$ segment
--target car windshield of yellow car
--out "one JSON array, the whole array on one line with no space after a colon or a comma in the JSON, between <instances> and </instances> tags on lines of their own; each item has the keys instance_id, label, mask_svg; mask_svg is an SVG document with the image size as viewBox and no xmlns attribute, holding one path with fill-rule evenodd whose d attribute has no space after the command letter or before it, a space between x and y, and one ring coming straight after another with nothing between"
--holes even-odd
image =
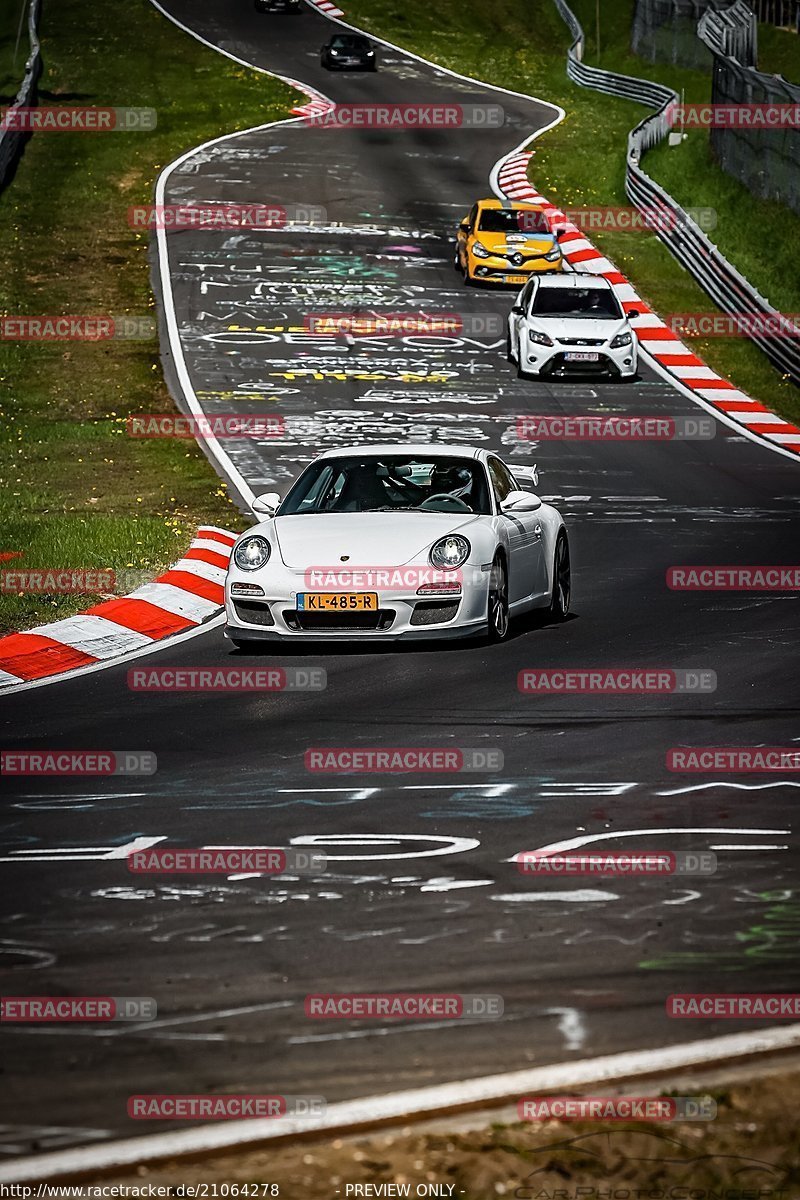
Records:
<instances>
[{"instance_id":1,"label":"car windshield of yellow car","mask_svg":"<svg viewBox=\"0 0 800 1200\"><path fill-rule=\"evenodd\" d=\"M479 232L500 233L550 234L546 219L543 213L536 211L501 209L486 209L481 212L478 228Z\"/></svg>"}]
</instances>

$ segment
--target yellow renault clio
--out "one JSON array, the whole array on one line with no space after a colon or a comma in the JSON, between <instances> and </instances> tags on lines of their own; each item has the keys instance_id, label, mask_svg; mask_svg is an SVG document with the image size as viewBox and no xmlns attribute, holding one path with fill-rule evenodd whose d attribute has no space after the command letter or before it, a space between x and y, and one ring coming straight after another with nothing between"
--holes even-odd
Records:
<instances>
[{"instance_id":1,"label":"yellow renault clio","mask_svg":"<svg viewBox=\"0 0 800 1200\"><path fill-rule=\"evenodd\" d=\"M523 285L533 273L563 270L563 261L557 234L550 231L543 209L537 205L502 201L493 198L477 201L458 227L456 246L455 265L463 274L465 283L469 286L479 282Z\"/></svg>"}]
</instances>

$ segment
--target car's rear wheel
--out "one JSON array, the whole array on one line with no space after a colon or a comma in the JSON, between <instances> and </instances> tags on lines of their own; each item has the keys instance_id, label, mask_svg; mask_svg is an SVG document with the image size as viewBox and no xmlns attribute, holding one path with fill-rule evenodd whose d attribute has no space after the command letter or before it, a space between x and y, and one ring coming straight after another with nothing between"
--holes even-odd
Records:
<instances>
[{"instance_id":1,"label":"car's rear wheel","mask_svg":"<svg viewBox=\"0 0 800 1200\"><path fill-rule=\"evenodd\" d=\"M505 562L501 555L497 555L492 564L489 583L487 613L487 634L489 642L499 642L505 640L508 634L510 624L508 598L508 578Z\"/></svg>"},{"instance_id":2,"label":"car's rear wheel","mask_svg":"<svg viewBox=\"0 0 800 1200\"><path fill-rule=\"evenodd\" d=\"M562 529L559 533L556 544L554 555L553 581L548 616L555 621L563 621L569 613L571 598L571 570L569 544L566 532Z\"/></svg>"}]
</instances>

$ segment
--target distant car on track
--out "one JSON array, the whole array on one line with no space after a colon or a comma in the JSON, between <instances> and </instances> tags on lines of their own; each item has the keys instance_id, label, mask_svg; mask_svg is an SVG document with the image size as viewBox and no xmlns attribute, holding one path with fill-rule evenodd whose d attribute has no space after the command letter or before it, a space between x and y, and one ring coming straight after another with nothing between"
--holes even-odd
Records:
<instances>
[{"instance_id":1,"label":"distant car on track","mask_svg":"<svg viewBox=\"0 0 800 1200\"><path fill-rule=\"evenodd\" d=\"M458 445L380 445L369 447L352 446L324 452L305 469L282 500L276 492L258 497L252 508L263 520L240 536L234 546L225 586L226 636L240 647L259 640L356 640L377 642L399 639L483 636L493 642L507 638L510 618L538 608L555 620L564 620L570 605L570 558L567 532L560 513L532 492L539 478L535 466L509 468L493 451Z\"/></svg>"},{"instance_id":2,"label":"distant car on track","mask_svg":"<svg viewBox=\"0 0 800 1200\"><path fill-rule=\"evenodd\" d=\"M274 12L297 13L301 12L301 0L254 0L254 5L257 12Z\"/></svg>"},{"instance_id":3,"label":"distant car on track","mask_svg":"<svg viewBox=\"0 0 800 1200\"><path fill-rule=\"evenodd\" d=\"M365 36L354 34L336 34L321 48L320 57L321 65L329 70L348 69L361 69L371 71L377 70L377 55L374 44Z\"/></svg>"},{"instance_id":4,"label":"distant car on track","mask_svg":"<svg viewBox=\"0 0 800 1200\"><path fill-rule=\"evenodd\" d=\"M634 379L637 369L637 341L628 321L640 315L636 309L625 312L609 281L598 275L577 272L531 279L518 295L509 315L507 345L508 359L517 364L518 377L579 374L604 375L625 380Z\"/></svg>"},{"instance_id":5,"label":"distant car on track","mask_svg":"<svg viewBox=\"0 0 800 1200\"><path fill-rule=\"evenodd\" d=\"M524 284L532 273L561 272L564 266L559 242L560 233L551 231L542 207L531 204L505 202L492 198L476 202L458 226L454 264L461 272L468 287L478 282L498 284Z\"/></svg>"}]
</instances>

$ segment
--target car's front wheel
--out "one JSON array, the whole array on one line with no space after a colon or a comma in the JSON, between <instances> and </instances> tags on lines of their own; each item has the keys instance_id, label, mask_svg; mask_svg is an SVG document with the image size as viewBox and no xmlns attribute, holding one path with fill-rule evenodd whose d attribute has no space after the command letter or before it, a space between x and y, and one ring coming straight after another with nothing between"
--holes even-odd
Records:
<instances>
[{"instance_id":1,"label":"car's front wheel","mask_svg":"<svg viewBox=\"0 0 800 1200\"><path fill-rule=\"evenodd\" d=\"M499 642L506 639L509 629L508 578L505 562L501 555L497 555L492 564L489 583L487 613L487 634L489 642Z\"/></svg>"},{"instance_id":2,"label":"car's front wheel","mask_svg":"<svg viewBox=\"0 0 800 1200\"><path fill-rule=\"evenodd\" d=\"M571 597L571 573L569 543L566 532L562 529L559 533L557 540L554 554L553 579L550 604L548 608L548 617L554 621L563 621L569 613Z\"/></svg>"}]
</instances>

